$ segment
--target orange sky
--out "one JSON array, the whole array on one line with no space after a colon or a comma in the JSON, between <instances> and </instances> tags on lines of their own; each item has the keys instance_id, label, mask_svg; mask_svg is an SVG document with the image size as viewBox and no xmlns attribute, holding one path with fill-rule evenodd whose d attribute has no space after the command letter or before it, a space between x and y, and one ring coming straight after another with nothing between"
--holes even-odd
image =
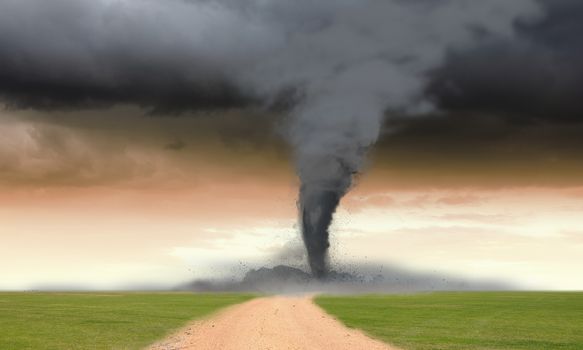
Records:
<instances>
[{"instance_id":1,"label":"orange sky","mask_svg":"<svg viewBox=\"0 0 583 350\"><path fill-rule=\"evenodd\" d=\"M263 183L248 180L235 183L217 181L187 189L159 191L144 189L118 189L114 188L16 191L3 196L0 206L0 246L2 287L10 289L32 288L36 286L77 284L108 288L143 283L175 284L195 277L207 277L241 261L252 265L269 259L288 242L297 240L298 233L295 224L295 186L287 182L271 183L266 178ZM562 289L582 289L583 285L577 275L583 268L583 236L580 213L583 208L583 189L550 190L546 189L490 190L385 191L365 185L365 181L346 197L336 216L333 232L333 258L338 261L364 260L398 265L421 270L437 270L474 278L494 278L506 280L527 288Z\"/></svg>"}]
</instances>

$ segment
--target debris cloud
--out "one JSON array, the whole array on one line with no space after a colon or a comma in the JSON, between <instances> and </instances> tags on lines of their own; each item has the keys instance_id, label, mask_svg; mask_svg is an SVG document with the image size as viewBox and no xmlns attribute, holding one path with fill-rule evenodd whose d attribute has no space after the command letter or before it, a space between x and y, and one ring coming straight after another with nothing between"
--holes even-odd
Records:
<instances>
[{"instance_id":1,"label":"debris cloud","mask_svg":"<svg viewBox=\"0 0 583 350\"><path fill-rule=\"evenodd\" d=\"M308 273L298 268L284 265L251 269L241 278L234 278L219 280L197 280L180 286L175 289L202 292L252 292L289 294L294 293L323 293L344 294L367 293L405 293L435 291L459 291L512 290L517 288L501 281L477 280L470 280L438 273L414 272L392 266L370 264L366 265L351 266L345 270L330 270L325 280L319 279Z\"/></svg>"}]
</instances>

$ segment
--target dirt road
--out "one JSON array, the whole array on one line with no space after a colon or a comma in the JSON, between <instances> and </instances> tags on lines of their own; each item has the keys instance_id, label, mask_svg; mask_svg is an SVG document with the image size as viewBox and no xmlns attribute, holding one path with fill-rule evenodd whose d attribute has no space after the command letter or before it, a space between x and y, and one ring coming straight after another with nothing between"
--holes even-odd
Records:
<instances>
[{"instance_id":1,"label":"dirt road","mask_svg":"<svg viewBox=\"0 0 583 350\"><path fill-rule=\"evenodd\" d=\"M259 298L227 309L211 318L193 323L169 338L149 348L151 350L195 349L200 350L262 350L266 349L277 350L281 349L308 350L328 349L341 350L356 350L397 349L370 338L358 331L349 329L324 312L312 302L311 298L305 297L279 297Z\"/></svg>"}]
</instances>

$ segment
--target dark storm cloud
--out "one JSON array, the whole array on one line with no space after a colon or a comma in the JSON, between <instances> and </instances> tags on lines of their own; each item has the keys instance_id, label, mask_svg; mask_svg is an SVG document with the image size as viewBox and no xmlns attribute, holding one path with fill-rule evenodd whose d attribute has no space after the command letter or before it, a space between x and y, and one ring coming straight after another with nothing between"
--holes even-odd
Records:
<instances>
[{"instance_id":1,"label":"dark storm cloud","mask_svg":"<svg viewBox=\"0 0 583 350\"><path fill-rule=\"evenodd\" d=\"M376 175L383 177L388 185L410 187L492 187L537 186L583 186L583 161L580 154L583 149L583 121L559 122L552 120L542 120L531 122L517 122L504 115L462 112L413 118L405 117L391 119L386 126L386 132L380 139L372 155Z\"/></svg>"},{"instance_id":2,"label":"dark storm cloud","mask_svg":"<svg viewBox=\"0 0 583 350\"><path fill-rule=\"evenodd\" d=\"M299 30L308 33L316 33L330 25L335 13L351 6L349 1L312 3L307 1L259 1L145 0L136 1L16 0L0 0L0 97L8 106L16 108L74 108L129 103L165 110L179 111L184 109L237 107L259 102L260 98L249 89L242 88L236 76L269 53L284 47L288 33ZM578 63L583 61L583 43L578 36L583 30L583 3L576 0L539 0L545 14L538 19L516 20L517 35L509 37L492 36L480 26L475 26L475 44L452 50L445 64L433 71L427 94L444 110L464 110L500 113L513 120L540 118L551 120L576 120L582 115L583 67ZM450 2L417 0L407 2L426 12ZM289 98L276 98L274 102L289 101Z\"/></svg>"},{"instance_id":3,"label":"dark storm cloud","mask_svg":"<svg viewBox=\"0 0 583 350\"><path fill-rule=\"evenodd\" d=\"M334 21L355 10L355 3L346 0L314 2L310 1L202 0L144 0L122 1L56 0L0 0L0 96L7 105L14 108L71 108L105 106L122 103L129 103L166 110L180 111L185 109L235 107L259 102L259 98L248 85L241 85L238 77L255 64L280 51L292 57L310 57L308 51L285 52L291 33L316 37L322 33L326 43L343 44L342 34L346 26ZM444 10L442 19L452 24L465 15L459 4L449 1L418 1L394 1L386 6L372 0L366 3L372 10L358 8L364 15L373 16L375 7L388 12L386 17L392 20L389 12L410 6L418 7L410 13L432 14ZM393 42L407 41L411 34L404 30L400 37L391 36ZM545 36L534 29L525 28L526 36ZM346 60L339 54L337 64L340 70L346 69ZM505 14L484 12L484 16L501 16ZM450 101L448 93L440 92L443 100ZM514 7L527 7L524 2L516 2ZM554 22L539 24L544 28L552 26ZM274 91L275 96L288 96ZM294 49L306 49L301 44ZM405 61L416 59L404 56ZM474 10L481 11L479 4Z\"/></svg>"},{"instance_id":4,"label":"dark storm cloud","mask_svg":"<svg viewBox=\"0 0 583 350\"><path fill-rule=\"evenodd\" d=\"M148 0L115 2L59 0L0 0L0 96L5 103L14 108L91 107L128 103L177 111L186 109L236 107L258 102L259 98L248 89L242 88L235 76L272 50L283 47L287 33L300 30L313 33L329 25L335 13L350 5L349 1L313 3L305 1L246 1ZM538 20L516 21L517 36L504 38L489 35L476 26L476 44L452 51L443 66L434 71L428 93L443 110L465 110L504 113L510 118L519 119L538 117L553 120L577 120L583 111L579 102L583 89L583 45L577 34L583 32L583 3L576 0L539 0L546 14ZM413 6L433 8L449 1L430 2L417 0L408 2Z\"/></svg>"},{"instance_id":5,"label":"dark storm cloud","mask_svg":"<svg viewBox=\"0 0 583 350\"><path fill-rule=\"evenodd\" d=\"M378 80L379 85L385 86L373 68L416 61L414 56L385 57L373 34L388 32L391 40L380 42L410 51L410 31L399 31L384 27L382 16L372 16L373 21L357 21L375 11L360 8L362 15L350 15L355 2L346 0L329 1L179 0L88 1L84 0L0 0L0 101L14 108L73 108L134 104L163 111L183 111L189 109L239 107L263 101L253 89L257 82L238 78L250 72L253 65L266 66L271 74L257 74L257 80L270 80L264 85L273 88L271 99L288 110L301 98L295 78L327 77L328 68L339 76L351 71L354 62L367 62L358 52L378 53L380 64L372 65L370 79L356 79L360 84ZM471 44L454 46L445 60L436 60L437 67L431 66L427 96L438 104L440 114L413 118L388 118L387 130L375 154L375 164L392 168L399 176L429 183L454 183L456 178L504 168L505 173L535 183L559 181L569 174L581 174L578 153L583 147L580 141L582 114L583 69L578 63L583 57L583 44L577 37L583 30L583 4L576 0L541 0L544 16L528 16L514 20L514 35L497 35L482 28L500 17L496 12L477 12ZM233 149L249 147L256 151L284 147L270 132L275 123L270 115L251 119L244 112L236 116L223 117L218 114L160 138L154 136L156 147L181 152L165 152L170 155L186 154L199 147L213 147L197 138L211 128L223 144ZM417 8L411 12L428 21L439 8L447 9L438 24L448 26L460 16L454 1L411 0L390 2ZM121 128L150 137L149 124L105 109L110 118L82 113L76 123L85 128L100 128L100 123L120 119ZM355 80L346 78L348 93L339 95L345 103ZM303 65L299 64L322 53L324 61ZM396 79L386 90L396 91L405 84ZM381 1L368 1L380 9L392 8ZM528 7L518 2L500 2L501 6ZM341 35L361 34L360 40L348 40ZM460 30L450 30L444 37L459 35ZM334 23L339 14L343 14L345 23ZM467 183L480 183L477 176L469 178ZM555 171L556 176L543 179L542 175ZM283 83L270 84L282 75ZM491 6L470 1L471 6ZM326 125L340 125L332 119ZM567 120L572 127L562 125Z\"/></svg>"},{"instance_id":6,"label":"dark storm cloud","mask_svg":"<svg viewBox=\"0 0 583 350\"><path fill-rule=\"evenodd\" d=\"M540 20L516 23L517 36L507 39L482 38L482 44L467 50L452 51L446 64L436 71L429 92L437 102L438 106L445 110L453 110L498 113L513 121L523 122L528 120L543 119L550 121L583 121L583 64L583 42L580 36L583 31L583 2L576 0L540 0L545 14Z\"/></svg>"},{"instance_id":7,"label":"dark storm cloud","mask_svg":"<svg viewBox=\"0 0 583 350\"><path fill-rule=\"evenodd\" d=\"M249 53L260 51L269 41L269 33L237 14L216 4L189 3L178 0L161 1L153 0L128 1L28 0L0 0L0 95L9 106L17 108L90 107L127 103L174 110L193 108L230 107L247 104L253 99L237 88L229 77L234 71L249 61Z\"/></svg>"}]
</instances>

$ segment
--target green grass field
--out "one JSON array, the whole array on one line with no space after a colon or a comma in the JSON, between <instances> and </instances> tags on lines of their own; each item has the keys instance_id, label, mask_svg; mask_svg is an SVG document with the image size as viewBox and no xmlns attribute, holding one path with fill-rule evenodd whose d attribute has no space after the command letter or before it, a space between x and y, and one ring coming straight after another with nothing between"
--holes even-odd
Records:
<instances>
[{"instance_id":1,"label":"green grass field","mask_svg":"<svg viewBox=\"0 0 583 350\"><path fill-rule=\"evenodd\" d=\"M139 349L163 337L172 331L184 325L190 320L206 315L222 307L250 299L251 295L220 294L208 295L184 293L0 293L0 349L8 350L32 349L37 350L52 349L56 350L79 349Z\"/></svg>"},{"instance_id":2,"label":"green grass field","mask_svg":"<svg viewBox=\"0 0 583 350\"><path fill-rule=\"evenodd\" d=\"M437 293L402 295L339 297L321 296L316 300L319 305L350 327L359 328L373 336L408 350L459 350L490 350L494 349L525 350L553 350L558 349L583 350L583 293L552 293L486 292L484 293Z\"/></svg>"}]
</instances>

